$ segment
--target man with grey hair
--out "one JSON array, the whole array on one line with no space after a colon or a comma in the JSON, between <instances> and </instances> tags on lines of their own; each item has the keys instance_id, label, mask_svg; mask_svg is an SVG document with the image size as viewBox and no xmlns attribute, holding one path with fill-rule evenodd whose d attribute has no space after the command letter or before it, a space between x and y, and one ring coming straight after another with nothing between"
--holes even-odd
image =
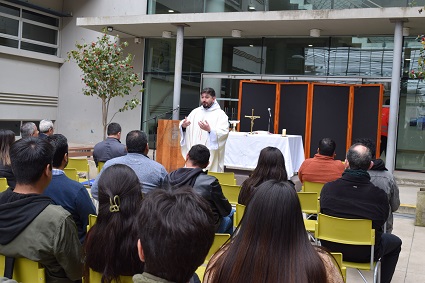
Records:
<instances>
[{"instance_id":1,"label":"man with grey hair","mask_svg":"<svg viewBox=\"0 0 425 283\"><path fill-rule=\"evenodd\" d=\"M46 138L48 136L53 135L54 131L53 126L53 122L49 120L44 120L46 119L42 120L41 120L39 124L39 128L40 134L38 135L42 138Z\"/></svg>"},{"instance_id":2,"label":"man with grey hair","mask_svg":"<svg viewBox=\"0 0 425 283\"><path fill-rule=\"evenodd\" d=\"M347 168L340 179L325 184L320 195L320 201L321 213L332 216L337 217L353 219L368 219L372 220L372 228L375 229L375 260L381 258L381 283L390 283L398 261L402 240L395 235L383 233L383 226L387 219L389 214L389 206L387 196L385 192L371 183L369 173L366 171L373 166L371 150L362 144L356 143L348 150L345 162ZM334 252L342 252L344 260L355 262L368 262L370 259L370 247L366 246L358 246L339 244L322 240L321 242L323 246Z\"/></svg>"},{"instance_id":3,"label":"man with grey hair","mask_svg":"<svg viewBox=\"0 0 425 283\"><path fill-rule=\"evenodd\" d=\"M39 136L39 132L35 123L31 122L26 122L28 123L23 124L20 129L22 139L23 138L34 136L32 137L37 137Z\"/></svg>"}]
</instances>

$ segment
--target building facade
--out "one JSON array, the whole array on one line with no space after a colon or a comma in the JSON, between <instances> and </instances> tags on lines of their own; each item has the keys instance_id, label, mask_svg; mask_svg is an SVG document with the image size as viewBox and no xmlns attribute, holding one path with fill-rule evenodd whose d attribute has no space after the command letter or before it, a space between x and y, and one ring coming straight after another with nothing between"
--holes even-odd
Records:
<instances>
[{"instance_id":1,"label":"building facade","mask_svg":"<svg viewBox=\"0 0 425 283\"><path fill-rule=\"evenodd\" d=\"M416 36L423 33L421 29L425 20L416 7L411 7L410 1L384 0L334 0L228 0L192 1L182 0L114 1L110 0L72 1L43 0L22 2L0 0L0 127L15 129L23 121L55 120L56 131L65 134L72 143L95 144L102 138L100 102L96 98L83 96L79 69L76 65L65 61L66 53L74 47L76 41L94 41L104 27L109 27L124 40L129 42L128 51L135 56L135 69L143 74L145 91L141 96L143 104L140 109L117 114L113 120L123 125L123 133L140 128L149 133L151 142L155 133L155 116L171 118L171 114L164 114L179 105L178 118L182 118L199 104L199 89L210 85L217 90L219 103L231 119L236 119L238 103L239 81L249 79L269 81L314 81L334 83L382 83L384 87L384 100L392 97L391 91L397 90L395 169L425 170L425 140L423 122L425 116L424 101L425 88L422 81L408 79L408 72L416 66L421 44L415 40ZM394 58L401 57L399 86L392 81ZM401 23L403 30L401 52L396 52L399 38L395 37L396 23ZM123 100L116 99L112 112L122 106ZM416 1L414 5L423 6L425 1Z\"/></svg>"}]
</instances>

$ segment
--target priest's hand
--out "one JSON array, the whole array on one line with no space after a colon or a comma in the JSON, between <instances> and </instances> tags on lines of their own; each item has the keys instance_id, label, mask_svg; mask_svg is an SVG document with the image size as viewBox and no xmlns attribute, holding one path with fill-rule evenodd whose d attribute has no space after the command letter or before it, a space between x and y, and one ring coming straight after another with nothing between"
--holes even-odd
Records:
<instances>
[{"instance_id":1,"label":"priest's hand","mask_svg":"<svg viewBox=\"0 0 425 283\"><path fill-rule=\"evenodd\" d=\"M189 120L188 121L186 116L185 119L183 121L181 126L183 127L181 128L187 128L191 123Z\"/></svg>"},{"instance_id":2,"label":"priest's hand","mask_svg":"<svg viewBox=\"0 0 425 283\"><path fill-rule=\"evenodd\" d=\"M207 121L199 121L198 124L201 129L207 131L209 133L211 130L211 128Z\"/></svg>"}]
</instances>

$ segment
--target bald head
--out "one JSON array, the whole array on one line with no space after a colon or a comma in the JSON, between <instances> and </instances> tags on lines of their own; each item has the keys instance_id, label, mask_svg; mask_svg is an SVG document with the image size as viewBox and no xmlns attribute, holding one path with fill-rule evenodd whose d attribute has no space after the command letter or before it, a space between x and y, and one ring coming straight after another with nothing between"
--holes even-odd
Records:
<instances>
[{"instance_id":1,"label":"bald head","mask_svg":"<svg viewBox=\"0 0 425 283\"><path fill-rule=\"evenodd\" d=\"M349 164L349 168L352 169L356 170L360 169L364 170L368 170L371 164L372 157L371 152L367 147L359 143L354 143L349 149L347 153L347 160Z\"/></svg>"}]
</instances>

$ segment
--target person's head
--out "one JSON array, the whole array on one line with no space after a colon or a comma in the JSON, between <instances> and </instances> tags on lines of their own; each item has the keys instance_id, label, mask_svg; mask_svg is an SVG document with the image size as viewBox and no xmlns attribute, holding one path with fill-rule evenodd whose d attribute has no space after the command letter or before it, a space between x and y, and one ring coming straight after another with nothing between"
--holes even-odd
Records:
<instances>
[{"instance_id":1,"label":"person's head","mask_svg":"<svg viewBox=\"0 0 425 283\"><path fill-rule=\"evenodd\" d=\"M49 120L41 120L39 124L39 129L41 133L48 135L52 135L54 131L53 124L53 122Z\"/></svg>"},{"instance_id":2,"label":"person's head","mask_svg":"<svg viewBox=\"0 0 425 283\"><path fill-rule=\"evenodd\" d=\"M1 161L4 166L8 166L11 164L10 159L10 147L13 143L15 140L15 134L13 131L9 130L0 129L0 157Z\"/></svg>"},{"instance_id":3,"label":"person's head","mask_svg":"<svg viewBox=\"0 0 425 283\"><path fill-rule=\"evenodd\" d=\"M250 177L244 181L242 185L242 189L239 197L241 201L241 203L247 205L255 191L257 186L265 181L273 179L280 181L287 181L288 179L287 171L286 170L284 157L282 153L278 148L269 146L262 149L259 156L257 165Z\"/></svg>"},{"instance_id":4,"label":"person's head","mask_svg":"<svg viewBox=\"0 0 425 283\"><path fill-rule=\"evenodd\" d=\"M206 146L200 144L192 146L187 155L187 159L191 164L191 165L196 167L203 168L202 169L207 167L209 163L210 153L209 149Z\"/></svg>"},{"instance_id":5,"label":"person's head","mask_svg":"<svg viewBox=\"0 0 425 283\"><path fill-rule=\"evenodd\" d=\"M372 155L370 150L365 146L361 144L357 143L355 143L348 150L346 158L350 169L359 170L359 169L364 170L368 170L372 165L371 160L372 162Z\"/></svg>"},{"instance_id":6,"label":"person's head","mask_svg":"<svg viewBox=\"0 0 425 283\"><path fill-rule=\"evenodd\" d=\"M68 162L68 146L67 139L64 135L60 134L54 134L50 136L48 136L47 141L52 145L54 149L53 162L53 167L61 169L65 168Z\"/></svg>"},{"instance_id":7,"label":"person's head","mask_svg":"<svg viewBox=\"0 0 425 283\"><path fill-rule=\"evenodd\" d=\"M207 277L212 276L211 282L293 282L295 277L299 278L297 282L327 282L325 268L315 249L309 241L305 228L300 203L296 192L288 182L281 182L274 180L270 180L259 185L255 194L246 208L242 219L231 239L211 260L207 268Z\"/></svg>"},{"instance_id":8,"label":"person's head","mask_svg":"<svg viewBox=\"0 0 425 283\"><path fill-rule=\"evenodd\" d=\"M130 153L134 153L147 154L148 150L148 145L147 138L146 134L142 131L138 130L133 130L128 133L126 137L126 142L127 152Z\"/></svg>"},{"instance_id":9,"label":"person's head","mask_svg":"<svg viewBox=\"0 0 425 283\"><path fill-rule=\"evenodd\" d=\"M21 137L24 138L33 136L38 138L39 132L35 123L31 122L27 122L21 126L20 133L21 131Z\"/></svg>"},{"instance_id":10,"label":"person's head","mask_svg":"<svg viewBox=\"0 0 425 283\"><path fill-rule=\"evenodd\" d=\"M214 89L209 87L202 89L200 97L202 106L206 109L210 108L214 103L216 99L216 94Z\"/></svg>"},{"instance_id":11,"label":"person's head","mask_svg":"<svg viewBox=\"0 0 425 283\"><path fill-rule=\"evenodd\" d=\"M318 153L322 155L329 156L333 157L335 152L336 145L335 141L329 138L324 138L319 141Z\"/></svg>"},{"instance_id":12,"label":"person's head","mask_svg":"<svg viewBox=\"0 0 425 283\"><path fill-rule=\"evenodd\" d=\"M121 134L121 128L120 124L112 122L113 123L108 124L107 131L107 135L110 136L120 136Z\"/></svg>"},{"instance_id":13,"label":"person's head","mask_svg":"<svg viewBox=\"0 0 425 283\"><path fill-rule=\"evenodd\" d=\"M363 145L369 149L372 155L372 159L374 159L376 156L376 146L375 141L369 138L358 138L354 140L354 143L358 143Z\"/></svg>"},{"instance_id":14,"label":"person's head","mask_svg":"<svg viewBox=\"0 0 425 283\"><path fill-rule=\"evenodd\" d=\"M33 185L40 181L42 181L43 188L48 185L51 179L51 175L53 154L53 147L45 140L33 137L30 137L21 139L13 143L10 150L11 165L16 181L17 185Z\"/></svg>"},{"instance_id":15,"label":"person's head","mask_svg":"<svg viewBox=\"0 0 425 283\"><path fill-rule=\"evenodd\" d=\"M138 247L140 259L145 262L145 271L156 276L173 282L184 283L188 282L198 267L203 263L208 252L213 242L215 230L212 212L208 203L190 187L181 187L174 190L156 189L147 194L142 203L137 219L137 224L139 228L139 238Z\"/></svg>"},{"instance_id":16,"label":"person's head","mask_svg":"<svg viewBox=\"0 0 425 283\"><path fill-rule=\"evenodd\" d=\"M128 166L121 164L116 164L105 168L98 180L99 206L99 210L96 223L88 232L84 245L85 255L86 259L84 272L87 276L89 268L100 271L108 283L115 279L120 275L132 275L143 271L143 264L139 259L136 246L137 242L137 227L133 225L136 220L137 213L142 202L142 194L140 182L135 172Z\"/></svg>"}]
</instances>

